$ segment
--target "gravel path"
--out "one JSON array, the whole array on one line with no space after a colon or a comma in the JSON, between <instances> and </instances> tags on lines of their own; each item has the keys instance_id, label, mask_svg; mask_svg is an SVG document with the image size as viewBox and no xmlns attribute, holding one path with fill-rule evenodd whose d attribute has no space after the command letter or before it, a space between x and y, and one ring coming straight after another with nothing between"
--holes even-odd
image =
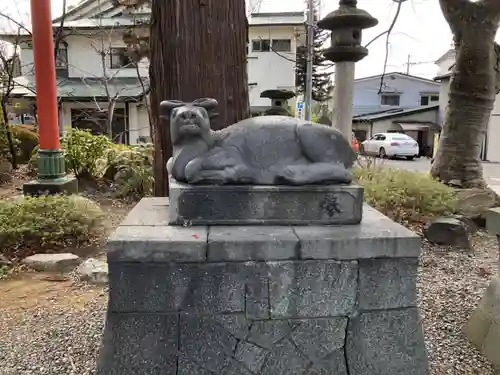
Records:
<instances>
[{"instance_id":1,"label":"gravel path","mask_svg":"<svg viewBox=\"0 0 500 375\"><path fill-rule=\"evenodd\" d=\"M74 285L70 281L54 282L27 279L25 280L0 282L0 375L93 375L103 326L106 307L106 290ZM461 330L469 315L480 299L492 275L498 271L498 252L496 239L479 233L474 239L476 252L471 253L430 246L424 242L419 285L421 297L420 303L433 375L494 375L494 371L476 350L469 345Z\"/></svg>"},{"instance_id":2,"label":"gravel path","mask_svg":"<svg viewBox=\"0 0 500 375\"><path fill-rule=\"evenodd\" d=\"M454 250L444 247L436 247L424 242L421 260L420 277L419 281L420 305L428 351L432 369L432 375L494 375L495 372L478 351L471 346L462 332L463 327L480 300L493 275L499 272L498 265L498 247L496 238L483 233L479 233L474 236L473 241L474 252Z\"/></svg>"},{"instance_id":3,"label":"gravel path","mask_svg":"<svg viewBox=\"0 0 500 375\"><path fill-rule=\"evenodd\" d=\"M0 375L94 375L95 364L105 317L107 294L105 290L82 286L76 286L69 282L48 282L28 280L27 282L0 282ZM13 286L5 295L3 288L5 284ZM9 293L15 291L18 296L17 302Z\"/></svg>"}]
</instances>

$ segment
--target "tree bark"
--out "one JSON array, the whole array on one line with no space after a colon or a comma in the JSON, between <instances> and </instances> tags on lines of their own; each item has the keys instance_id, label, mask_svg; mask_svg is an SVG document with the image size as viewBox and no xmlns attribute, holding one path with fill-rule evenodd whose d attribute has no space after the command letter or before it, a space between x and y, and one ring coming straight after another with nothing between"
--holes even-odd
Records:
<instances>
[{"instance_id":1,"label":"tree bark","mask_svg":"<svg viewBox=\"0 0 500 375\"><path fill-rule=\"evenodd\" d=\"M431 175L447 183L465 188L476 187L485 187L480 156L482 143L487 129L497 93L497 55L494 40L500 18L500 8L497 3L495 8L485 0L475 3L466 0L440 0L441 7L444 15L454 35L456 54L456 62L450 83L449 100L442 132L436 157L431 169Z\"/></svg>"},{"instance_id":2,"label":"tree bark","mask_svg":"<svg viewBox=\"0 0 500 375\"><path fill-rule=\"evenodd\" d=\"M11 158L10 161L13 169L17 169L18 167L16 150L9 122L7 107L7 96L3 96L0 101L0 108L2 119L0 120L0 124L2 121L5 128L5 132Z\"/></svg>"},{"instance_id":3,"label":"tree bark","mask_svg":"<svg viewBox=\"0 0 500 375\"><path fill-rule=\"evenodd\" d=\"M215 98L219 102L218 117L212 121L212 129L216 130L221 129L245 118L249 117L249 106L246 52L247 27L244 0L153 0L150 33L150 68L151 106L155 138L155 196L168 196L168 182L166 168L166 163L172 154L172 150L168 119L160 118L159 105L161 101L170 99L190 101L203 97Z\"/></svg>"}]
</instances>

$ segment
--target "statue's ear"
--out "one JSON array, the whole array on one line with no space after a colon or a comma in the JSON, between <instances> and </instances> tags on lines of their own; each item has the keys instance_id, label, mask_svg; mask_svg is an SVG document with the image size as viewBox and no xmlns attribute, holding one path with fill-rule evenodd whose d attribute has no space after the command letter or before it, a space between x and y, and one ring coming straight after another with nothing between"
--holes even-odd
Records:
<instances>
[{"instance_id":1,"label":"statue's ear","mask_svg":"<svg viewBox=\"0 0 500 375\"><path fill-rule=\"evenodd\" d=\"M165 116L169 116L173 109L186 105L187 103L177 100L165 100L167 101L162 101L160 104L160 113Z\"/></svg>"}]
</instances>

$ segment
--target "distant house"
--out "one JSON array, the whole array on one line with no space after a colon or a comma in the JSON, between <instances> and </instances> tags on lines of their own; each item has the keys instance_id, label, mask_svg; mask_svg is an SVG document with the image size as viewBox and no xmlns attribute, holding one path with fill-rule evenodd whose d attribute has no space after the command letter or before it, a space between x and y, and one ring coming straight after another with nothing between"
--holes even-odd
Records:
<instances>
[{"instance_id":1,"label":"distant house","mask_svg":"<svg viewBox=\"0 0 500 375\"><path fill-rule=\"evenodd\" d=\"M424 78L396 72L355 79L355 85L353 108L354 115L358 115L396 108L410 109L422 106L437 104L439 100L439 84L431 80Z\"/></svg>"},{"instance_id":2,"label":"distant house","mask_svg":"<svg viewBox=\"0 0 500 375\"><path fill-rule=\"evenodd\" d=\"M438 106L440 85L435 81L424 78L395 72L355 79L355 86L353 106L353 131L360 142L371 137L378 133L393 132L400 132L405 133L414 138L419 144L422 153L426 154L432 147L434 134L440 131Z\"/></svg>"},{"instance_id":3,"label":"distant house","mask_svg":"<svg viewBox=\"0 0 500 375\"><path fill-rule=\"evenodd\" d=\"M440 132L441 128L437 122L439 105L437 104L410 109L395 109L355 116L353 118L353 130L357 138L361 141L372 138L375 134L393 132L404 133L415 139L419 144L421 155L426 156L430 156L433 147L434 135Z\"/></svg>"},{"instance_id":4,"label":"distant house","mask_svg":"<svg viewBox=\"0 0 500 375\"><path fill-rule=\"evenodd\" d=\"M500 95L498 95L495 102L487 129L482 142L481 156L482 160L494 162L500 162L500 149L497 142L500 138ZM455 50L451 49L436 61L436 65L439 67L439 74L433 79L440 84L439 119L441 126L443 125L446 111L449 101L449 90L453 67L455 63Z\"/></svg>"}]
</instances>

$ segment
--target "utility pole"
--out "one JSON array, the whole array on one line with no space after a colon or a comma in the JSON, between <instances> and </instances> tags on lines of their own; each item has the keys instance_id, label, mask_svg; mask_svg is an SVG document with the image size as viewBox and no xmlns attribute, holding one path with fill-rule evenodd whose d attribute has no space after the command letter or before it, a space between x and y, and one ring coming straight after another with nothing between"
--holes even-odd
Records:
<instances>
[{"instance_id":1,"label":"utility pole","mask_svg":"<svg viewBox=\"0 0 500 375\"><path fill-rule=\"evenodd\" d=\"M407 62L406 66L407 64L407 68L406 75L409 75L410 73L411 57L410 53L408 56Z\"/></svg>"},{"instance_id":2,"label":"utility pole","mask_svg":"<svg viewBox=\"0 0 500 375\"><path fill-rule=\"evenodd\" d=\"M304 102L305 106L305 121L311 121L312 115L311 111L312 107L313 66L313 42L314 20L314 0L308 0L307 27L307 62L306 77L305 98Z\"/></svg>"}]
</instances>

